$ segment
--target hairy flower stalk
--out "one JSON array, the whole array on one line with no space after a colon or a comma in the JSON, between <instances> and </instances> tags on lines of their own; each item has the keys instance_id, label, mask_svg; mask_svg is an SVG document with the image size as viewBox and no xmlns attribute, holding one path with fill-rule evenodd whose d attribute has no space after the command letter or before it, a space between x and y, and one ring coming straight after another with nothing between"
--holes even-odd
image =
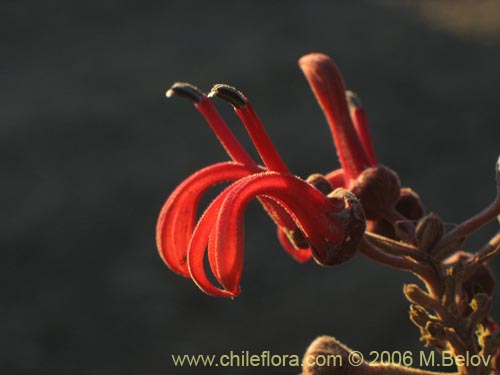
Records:
<instances>
[{"instance_id":1,"label":"hairy flower stalk","mask_svg":"<svg viewBox=\"0 0 500 375\"><path fill-rule=\"evenodd\" d=\"M188 83L176 83L167 92L167 96L178 95L189 99L203 116L232 160L206 167L191 175L173 191L161 210L157 225L156 237L159 254L171 270L193 280L200 289L213 296L234 297L239 295L244 256L244 212L249 202L256 197L276 225L279 241L288 253L299 262L305 262L312 256L318 264L327 266L343 264L359 252L383 265L410 272L423 283L403 285L403 293L410 303L410 319L419 329L425 346L448 352L457 360L456 373L462 375L483 375L498 374L500 362L500 332L490 313L495 281L488 265L489 261L500 252L500 232L476 252L465 252L461 247L468 237L500 215L500 192L487 208L446 233L441 219L434 213L425 214L419 196L409 188L401 186L399 177L394 171L378 162L370 136L366 114L358 97L346 89L337 67L328 56L316 52L300 58L299 64L329 124L341 167L325 174L314 173L304 180L292 174L278 153L249 100L236 88L223 84L215 85L208 95ZM318 365L307 361L311 356L329 354L348 358L352 351L334 338L323 336L313 342L304 356L303 374L431 375L436 373L394 364L361 363L357 366ZM211 97L217 97L231 104L251 139L262 161L262 166L253 160L234 135L213 104ZM223 182L231 182L210 204L201 216L197 216L200 199L209 188ZM466 356L478 356L484 359L480 364L463 363L458 360ZM496 165L497 188L500 187L500 158Z\"/></svg>"}]
</instances>

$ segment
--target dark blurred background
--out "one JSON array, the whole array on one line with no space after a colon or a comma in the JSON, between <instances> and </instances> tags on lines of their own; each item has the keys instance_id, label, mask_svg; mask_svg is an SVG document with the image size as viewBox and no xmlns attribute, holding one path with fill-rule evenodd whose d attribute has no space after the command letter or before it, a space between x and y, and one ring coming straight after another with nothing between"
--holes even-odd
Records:
<instances>
[{"instance_id":1,"label":"dark blurred background","mask_svg":"<svg viewBox=\"0 0 500 375\"><path fill-rule=\"evenodd\" d=\"M95 0L80 2L3 1L1 5L1 122L2 177L0 362L1 374L131 374L300 373L300 368L173 368L171 354L222 354L244 350L301 355L310 341L320 334L330 334L366 354L372 350L412 350L415 354L422 348L417 330L408 319L408 304L401 292L401 284L416 281L410 275L383 267L359 256L336 270L297 264L278 246L274 226L256 203L246 213L246 256L241 296L234 300L215 299L202 294L193 283L168 271L157 254L154 237L156 216L168 195L185 177L202 167L228 158L198 113L186 100L164 98L164 92L174 81L189 81L208 91L213 83L224 82L240 87L253 102L275 144L292 171L301 176L332 170L338 165L326 123L295 61L303 54L318 50L334 57L349 88L359 93L366 107L379 160L398 171L404 184L419 192L428 209L439 213L450 227L485 207L495 195L494 165L500 150L500 121L498 94L500 87L500 7L498 1L438 1L232 2L186 1L152 2ZM496 231L496 222L469 241L467 249L476 250ZM221 110L242 136L241 127L229 107L218 101ZM499 292L492 313L500 319Z\"/></svg>"}]
</instances>

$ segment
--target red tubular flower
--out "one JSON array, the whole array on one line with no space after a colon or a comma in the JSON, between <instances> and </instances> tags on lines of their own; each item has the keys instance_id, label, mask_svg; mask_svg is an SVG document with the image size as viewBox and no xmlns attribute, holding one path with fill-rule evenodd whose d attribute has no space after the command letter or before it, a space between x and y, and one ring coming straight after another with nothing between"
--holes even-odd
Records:
<instances>
[{"instance_id":1,"label":"red tubular flower","mask_svg":"<svg viewBox=\"0 0 500 375\"><path fill-rule=\"evenodd\" d=\"M178 187L173 192L161 210L157 225L157 245L161 257L172 270L186 277L190 277L186 262L189 242L196 223L196 214L199 201L203 193L211 187L226 181L234 181L251 174L265 171L265 168L258 166L243 148L221 117L210 99L195 87L185 83L176 83L167 93L167 97L175 94L189 98L206 119L223 146L235 162L217 164L198 171L187 179ZM263 198L262 202L263 206L280 228L280 232L287 233L299 233L298 229L293 221L283 208L276 203ZM285 238L281 240L287 250L298 262L304 262L311 258L311 253L308 249L298 250Z\"/></svg>"},{"instance_id":2,"label":"red tubular flower","mask_svg":"<svg viewBox=\"0 0 500 375\"><path fill-rule=\"evenodd\" d=\"M186 277L191 277L202 290L211 295L234 296L238 294L243 262L243 216L245 207L252 198L257 198L277 225L279 239L284 248L298 261L306 261L313 255L316 261L323 265L335 265L350 259L356 252L365 230L365 214L370 223L383 224L383 219L392 224L407 219L396 207L401 195L399 178L391 169L377 163L363 108L355 95L346 91L335 64L325 55L314 53L300 58L299 63L329 123L342 167L324 176L313 175L305 181L291 174L276 150L248 99L239 91L227 85L215 85L208 96L189 84L177 83L167 92L167 96L177 94L189 98L205 118L233 161L212 165L197 172L184 181L171 195L161 211L157 226L157 244L161 256L172 270ZM265 166L259 166L243 148L219 114L211 101L211 96L218 96L231 104L244 125ZM201 196L209 187L227 181L233 182L211 204L196 224L196 214ZM396 234L412 243L414 235L414 227L411 223L401 230L395 230ZM214 285L205 274L204 261L206 252L212 273L220 285Z\"/></svg>"},{"instance_id":3,"label":"red tubular flower","mask_svg":"<svg viewBox=\"0 0 500 375\"><path fill-rule=\"evenodd\" d=\"M237 90L227 85L216 85L208 97L190 84L177 83L167 92L167 96L178 94L191 99L210 125L234 162L219 163L196 172L175 189L161 210L157 226L157 244L161 257L172 270L186 277L191 277L202 290L210 295L232 297L238 295L243 263L243 216L245 207L252 198L257 197L278 226L278 236L287 251L299 261L306 261L313 254L316 261L324 265L332 265L344 262L353 256L364 233L365 223L363 212L356 198L346 190L338 189L327 195L331 190L312 180L307 182L291 174L274 147L247 98ZM259 166L251 159L217 112L209 96L219 96L232 104L236 113L242 121L266 167ZM195 226L197 206L202 195L209 187L224 181L235 181L213 201ZM207 246L209 263L213 274L220 286L213 285L205 273L204 262Z\"/></svg>"},{"instance_id":4,"label":"red tubular flower","mask_svg":"<svg viewBox=\"0 0 500 375\"><path fill-rule=\"evenodd\" d=\"M309 184L294 175L273 172L263 172L244 178L234 183L216 198L202 216L193 234L188 253L189 270L193 279L202 290L211 295L234 296L238 294L243 260L243 242L244 234L243 215L245 207L252 198L263 194L281 204L294 219L310 243L316 258L331 264L339 264L351 258L357 247L356 240L362 237L364 230L364 218L355 198L345 190L337 197L327 197ZM207 245L210 265L215 277L223 287L223 289L216 287L208 280L203 267L204 256ZM350 235L353 245L346 240Z\"/></svg>"},{"instance_id":5,"label":"red tubular flower","mask_svg":"<svg viewBox=\"0 0 500 375\"><path fill-rule=\"evenodd\" d=\"M366 150L363 146L361 139L370 144L372 150L369 134L362 132L367 132L367 126L359 125L356 130L353 124L349 110L344 85L337 68L328 56L314 52L299 59L299 65L307 79L329 124L342 168L345 186L349 187L364 170L375 165L370 160ZM365 120L360 116L356 117L358 124Z\"/></svg>"},{"instance_id":6,"label":"red tubular flower","mask_svg":"<svg viewBox=\"0 0 500 375\"><path fill-rule=\"evenodd\" d=\"M414 212L421 209L419 198L414 192L409 206L404 196L405 204L399 204L407 189L401 189L399 178L397 174L386 166L378 164L369 132L365 112L359 100L353 92L346 91L341 77L336 66L328 56L317 53L313 53L300 58L299 64L311 87L324 113L331 130L341 165L341 169L334 170L325 176L334 187L343 187L352 191L361 202L370 228L381 228L386 223L394 226L399 237L403 238L410 243L414 242L414 224L409 220L415 220Z\"/></svg>"}]
</instances>

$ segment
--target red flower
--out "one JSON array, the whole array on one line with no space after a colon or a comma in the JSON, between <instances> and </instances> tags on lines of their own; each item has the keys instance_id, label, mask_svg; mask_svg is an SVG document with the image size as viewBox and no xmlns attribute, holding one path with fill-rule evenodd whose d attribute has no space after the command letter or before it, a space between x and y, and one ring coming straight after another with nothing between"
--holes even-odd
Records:
<instances>
[{"instance_id":1,"label":"red flower","mask_svg":"<svg viewBox=\"0 0 500 375\"><path fill-rule=\"evenodd\" d=\"M378 207L393 206L399 195L399 181L394 173L387 168L377 164L362 108L355 101L350 93L347 98L341 78L331 60L324 55L311 54L302 58L299 62L330 124L342 168L327 175L326 179L315 175L305 181L291 174L277 152L247 98L237 90L227 85L215 85L208 97L187 83L176 83L166 95L179 94L192 100L214 131L233 161L213 165L196 172L175 189L161 211L157 227L157 243L160 254L168 266L174 271L193 280L206 294L231 297L238 295L243 262L244 210L251 198L258 198L278 227L278 236L285 249L298 261L307 261L312 254L317 262L324 265L340 264L351 258L356 252L365 230L365 217L356 197L342 187L357 192L369 213L378 215ZM231 104L245 126L266 167L257 165L247 153L224 122L211 101L210 96L219 96ZM234 181L209 206L196 224L196 214L200 197L209 187L225 181ZM214 285L205 274L204 259L206 252L212 273L220 286ZM372 186L380 180L390 187L381 193ZM374 209L371 199L362 200L367 193L376 196Z\"/></svg>"},{"instance_id":2,"label":"red flower","mask_svg":"<svg viewBox=\"0 0 500 375\"><path fill-rule=\"evenodd\" d=\"M377 163L367 123L366 114L359 100L354 93L345 90L341 77L335 65L328 56L317 53L313 53L300 58L299 63L325 115L333 136L340 162L342 168L329 173L325 176L332 186L345 188L351 191L361 202L367 221L368 230L411 243L415 243L415 222L423 216L423 210L418 195L409 188L401 188L400 181L398 175L388 167Z\"/></svg>"},{"instance_id":3,"label":"red flower","mask_svg":"<svg viewBox=\"0 0 500 375\"><path fill-rule=\"evenodd\" d=\"M380 218L392 210L400 194L400 183L397 174L387 167L378 164L373 148L364 110L361 106L359 99L351 92L346 92L340 75L337 68L329 57L323 54L313 53L300 58L299 63L324 113L332 133L340 162L342 168L329 173L326 177L332 185L345 187L354 193L361 201L367 218L375 220Z\"/></svg>"},{"instance_id":4,"label":"red flower","mask_svg":"<svg viewBox=\"0 0 500 375\"><path fill-rule=\"evenodd\" d=\"M331 130L342 168L332 172L327 176L330 181L343 186L350 187L357 178L364 170L377 164L366 120L366 116L354 94L350 92L346 93L342 79L335 65L328 56L314 52L299 59L299 65L303 71L324 113Z\"/></svg>"}]
</instances>

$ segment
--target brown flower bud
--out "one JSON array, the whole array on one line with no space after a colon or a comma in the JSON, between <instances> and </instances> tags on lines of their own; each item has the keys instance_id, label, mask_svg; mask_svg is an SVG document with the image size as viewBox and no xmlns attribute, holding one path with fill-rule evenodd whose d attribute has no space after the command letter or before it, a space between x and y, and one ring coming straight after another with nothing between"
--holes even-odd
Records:
<instances>
[{"instance_id":1,"label":"brown flower bud","mask_svg":"<svg viewBox=\"0 0 500 375\"><path fill-rule=\"evenodd\" d=\"M439 216L433 213L431 213L419 221L416 228L416 237L417 243L420 249L424 251L429 252L437 243L441 239L444 232L444 225Z\"/></svg>"},{"instance_id":2,"label":"brown flower bud","mask_svg":"<svg viewBox=\"0 0 500 375\"><path fill-rule=\"evenodd\" d=\"M425 214L419 196L411 188L400 188L400 195L394 207L397 211L409 220L413 221L418 220ZM393 226L390 222L383 218L376 220L369 220L367 223L367 230L392 239L398 239Z\"/></svg>"},{"instance_id":3,"label":"brown flower bud","mask_svg":"<svg viewBox=\"0 0 500 375\"><path fill-rule=\"evenodd\" d=\"M382 165L378 165L364 170L358 177L351 190L358 198L361 202L367 219L372 220L378 219L396 203L400 194L400 181L398 175L393 171L387 167Z\"/></svg>"},{"instance_id":4,"label":"brown flower bud","mask_svg":"<svg viewBox=\"0 0 500 375\"><path fill-rule=\"evenodd\" d=\"M339 212L333 213L332 217L338 221L344 229L344 239L339 243L331 246L325 255L321 255L312 247L311 249L316 262L325 266L331 266L343 263L352 258L357 252L361 239L363 238L366 226L364 213L360 202L352 193L345 189L339 188L328 194L328 198L336 200L342 200L344 203L344 209Z\"/></svg>"},{"instance_id":5,"label":"brown flower bud","mask_svg":"<svg viewBox=\"0 0 500 375\"><path fill-rule=\"evenodd\" d=\"M332 190L332 186L330 183L323 175L319 174L312 174L306 179L306 183L307 182L313 186L325 195L328 195L333 189Z\"/></svg>"},{"instance_id":6,"label":"brown flower bud","mask_svg":"<svg viewBox=\"0 0 500 375\"><path fill-rule=\"evenodd\" d=\"M424 215L424 211L419 195L410 188L405 187L400 189L400 195L395 205L396 210L408 219L411 220L419 220Z\"/></svg>"}]
</instances>

